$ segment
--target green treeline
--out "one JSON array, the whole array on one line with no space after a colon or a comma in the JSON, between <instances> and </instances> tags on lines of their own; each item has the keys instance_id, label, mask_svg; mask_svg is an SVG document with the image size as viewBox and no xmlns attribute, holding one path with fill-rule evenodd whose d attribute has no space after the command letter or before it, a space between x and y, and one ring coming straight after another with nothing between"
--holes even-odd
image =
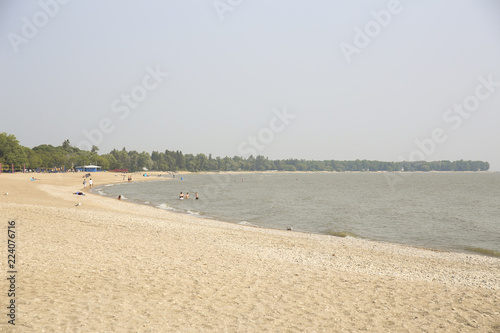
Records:
<instances>
[{"instance_id":1,"label":"green treeline","mask_svg":"<svg viewBox=\"0 0 500 333\"><path fill-rule=\"evenodd\" d=\"M93 146L91 151L85 151L70 145L69 140L65 140L61 146L55 147L51 145L40 145L31 149L20 145L15 136L0 132L0 161L4 170L10 170L12 163L17 170L21 170L25 164L27 169L59 170L66 170L81 165L95 164L101 166L103 170L126 169L132 172L145 170L170 171L189 171L193 172L206 171L264 171L269 170L292 171L402 171L488 171L490 166L488 162L478 161L439 161L427 162L423 161L407 162L389 162L364 160L344 161L333 160L317 161L299 159L271 160L263 156L252 156L245 158L237 156L225 158L208 156L204 154L184 154L180 151L170 151L160 152L154 151L150 154L146 152L128 151L124 148L120 151L115 149L108 154L98 155L98 147Z\"/></svg>"}]
</instances>

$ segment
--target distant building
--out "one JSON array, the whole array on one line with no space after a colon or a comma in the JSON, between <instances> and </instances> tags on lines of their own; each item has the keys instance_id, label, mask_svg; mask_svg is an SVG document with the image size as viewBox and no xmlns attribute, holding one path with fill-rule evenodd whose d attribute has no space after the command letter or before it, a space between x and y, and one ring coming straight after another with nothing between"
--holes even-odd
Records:
<instances>
[{"instance_id":1,"label":"distant building","mask_svg":"<svg viewBox=\"0 0 500 333\"><path fill-rule=\"evenodd\" d=\"M92 165L88 165L84 166L77 166L74 168L78 171L85 172L99 172L101 171L101 167L100 166Z\"/></svg>"}]
</instances>

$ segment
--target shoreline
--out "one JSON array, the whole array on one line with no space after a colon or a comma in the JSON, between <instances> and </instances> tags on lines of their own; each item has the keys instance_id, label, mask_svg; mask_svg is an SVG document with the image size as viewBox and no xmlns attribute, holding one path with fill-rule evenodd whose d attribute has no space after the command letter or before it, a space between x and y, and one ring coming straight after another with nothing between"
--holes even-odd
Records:
<instances>
[{"instance_id":1,"label":"shoreline","mask_svg":"<svg viewBox=\"0 0 500 333\"><path fill-rule=\"evenodd\" d=\"M333 173L337 174L351 173L382 174L386 173L391 174L407 174L420 173L424 174L439 173L454 173L458 174L463 173L499 173L500 171L493 171L489 170L485 171L438 171L434 170L428 171L296 171L274 170L269 170L259 171L253 170L245 171L202 171L196 172L186 171L166 172L164 173L177 174L241 174L258 173L256 174L265 173L284 173L291 174L314 173ZM156 173L162 173L159 171L153 171Z\"/></svg>"},{"instance_id":2,"label":"shoreline","mask_svg":"<svg viewBox=\"0 0 500 333\"><path fill-rule=\"evenodd\" d=\"M123 201L128 202L133 204L146 206L167 211L174 214L180 214L208 220L247 226L251 227L292 232L296 232L308 234L313 234L341 238L351 238L373 242L391 244L432 251L479 255L494 258L500 258L500 252L493 250L475 247L464 246L464 248L456 249L441 247L431 247L414 244L403 243L394 241L388 241L362 237L354 234L349 231L336 231L333 233L326 233L295 230L289 230L262 226L251 224L244 224L231 220L224 220L216 217L206 216L195 214L175 208L169 209L165 209L143 202L128 198ZM231 172L200 172L196 173L190 172L182 173L185 174L208 174L234 174L238 175L242 174L279 173L331 173L329 172L305 172L295 171L297 172L265 171L261 172L257 171ZM94 192L111 184L103 184L88 192L98 196L113 198L108 195L104 195ZM172 179L172 178L149 176L148 177L153 179L143 179L143 181L163 181ZM473 172L465 171L463 172L436 172L439 173L475 173ZM383 172L358 172L361 173L385 173ZM490 171L485 171L481 173L487 173ZM163 174L160 171L155 173ZM424 173L422 172L414 172L417 173Z\"/></svg>"},{"instance_id":3,"label":"shoreline","mask_svg":"<svg viewBox=\"0 0 500 333\"><path fill-rule=\"evenodd\" d=\"M411 249L436 253L453 255L476 256L496 259L500 259L500 257L494 256L490 256L474 252L458 252L445 249L429 248L416 245L383 241L360 237L342 236L338 236L326 234L303 231L291 231L283 229L265 227L251 224L241 224L236 222L223 220L211 217L207 217L191 214L187 212L178 212L178 211L162 209L153 205L126 200L122 201L134 205L148 207L157 210L166 212L170 214L181 216L186 216L205 221L230 226L241 226L245 228L253 228L266 231L275 231L287 233L295 232L307 236L334 237L334 238L350 240L363 243L366 242L364 247L368 248L377 244L389 247L400 247L407 248L411 253ZM164 178L148 176L141 179L141 181L165 181L171 178ZM232 172L225 172L229 174L262 173L270 172L274 174L274 171L252 171ZM283 171L283 173L328 173L330 172L303 171ZM87 193L99 197L105 197L111 200L116 200L109 196L102 195L94 193L89 188ZM131 182L117 183L111 183L99 185L99 187L106 187L107 185L122 184L130 184L137 180ZM191 172L187 171L183 173L178 174L209 174L212 172ZM444 173L476 173L471 171L450 172L445 171ZM384 173L382 172L358 172L361 173ZM408 173L426 173L424 172L405 172ZM359 173L357 172L347 172L350 173ZM487 170L482 173L487 173ZM216 174L219 172L213 172Z\"/></svg>"},{"instance_id":4,"label":"shoreline","mask_svg":"<svg viewBox=\"0 0 500 333\"><path fill-rule=\"evenodd\" d=\"M499 329L500 303L500 260L491 257L427 250L394 244L254 227L192 217L96 195L77 196L72 193L81 190L81 176L55 174L34 182L29 182L29 175L0 175L0 222L4 225L13 218L18 224L20 292L16 302L19 310L17 321L23 332L58 331L86 332L91 331L254 331L353 331L366 330L374 332L399 331L494 331ZM91 175L96 184L121 183L114 175ZM5 319L0 324L0 330L11 330ZM0 288L7 290L7 280L2 281Z\"/></svg>"}]
</instances>

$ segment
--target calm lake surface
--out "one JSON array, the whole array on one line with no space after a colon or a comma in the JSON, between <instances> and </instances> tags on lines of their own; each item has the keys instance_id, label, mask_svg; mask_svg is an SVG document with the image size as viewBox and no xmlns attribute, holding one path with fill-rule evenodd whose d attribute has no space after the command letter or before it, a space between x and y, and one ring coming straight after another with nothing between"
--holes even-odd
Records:
<instances>
[{"instance_id":1,"label":"calm lake surface","mask_svg":"<svg viewBox=\"0 0 500 333\"><path fill-rule=\"evenodd\" d=\"M246 174L177 174L175 179L169 174L166 181L129 183L104 186L96 189L100 194L113 197L121 195L127 200L160 208L230 222L280 229L291 227L296 231L354 237L459 252L471 252L500 257L500 173L250 173ZM188 200L179 200L179 191L191 193ZM199 200L193 199L196 191L199 195Z\"/></svg>"}]
</instances>

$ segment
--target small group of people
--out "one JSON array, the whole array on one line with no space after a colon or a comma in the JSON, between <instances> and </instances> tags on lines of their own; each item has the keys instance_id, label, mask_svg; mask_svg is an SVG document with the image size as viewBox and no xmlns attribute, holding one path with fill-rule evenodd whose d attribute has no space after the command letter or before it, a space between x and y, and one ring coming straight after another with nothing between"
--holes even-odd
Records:
<instances>
[{"instance_id":1,"label":"small group of people","mask_svg":"<svg viewBox=\"0 0 500 333\"><path fill-rule=\"evenodd\" d=\"M93 182L92 178L90 178L88 183L90 188L92 188L93 184ZM86 185L87 183L85 178L83 181L83 185L85 189L86 187Z\"/></svg>"},{"instance_id":2,"label":"small group of people","mask_svg":"<svg viewBox=\"0 0 500 333\"><path fill-rule=\"evenodd\" d=\"M183 194L183 192L180 192L179 199L183 200L184 199L189 199L189 192L186 192L186 194ZM198 192L195 192L195 199L197 200L199 199Z\"/></svg>"}]
</instances>

